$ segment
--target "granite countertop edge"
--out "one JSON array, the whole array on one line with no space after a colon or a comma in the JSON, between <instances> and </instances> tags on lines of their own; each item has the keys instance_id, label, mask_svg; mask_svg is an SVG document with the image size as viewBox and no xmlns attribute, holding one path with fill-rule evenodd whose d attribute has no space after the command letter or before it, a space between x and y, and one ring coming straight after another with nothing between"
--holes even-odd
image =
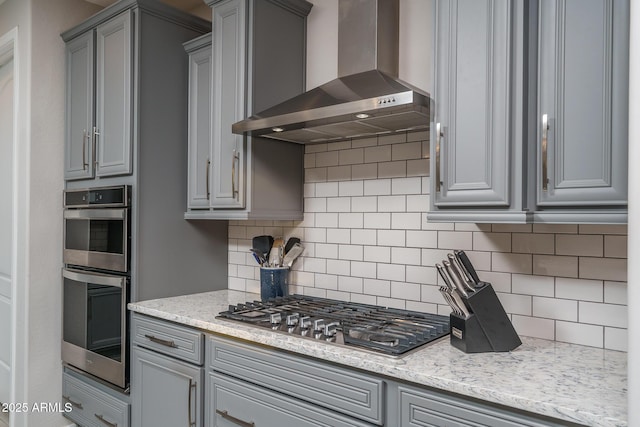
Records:
<instances>
[{"instance_id":1,"label":"granite countertop edge","mask_svg":"<svg viewBox=\"0 0 640 427\"><path fill-rule=\"evenodd\" d=\"M131 303L127 306L131 311L210 332L244 340L355 368L392 378L438 389L566 421L590 426L617 427L627 426L627 366L626 353L521 336L523 344L512 352L467 354L451 346L446 338L430 344L399 358L391 357L339 346L216 318L218 313L228 309L228 305L259 299L259 295L237 291L224 290Z\"/></svg>"}]
</instances>

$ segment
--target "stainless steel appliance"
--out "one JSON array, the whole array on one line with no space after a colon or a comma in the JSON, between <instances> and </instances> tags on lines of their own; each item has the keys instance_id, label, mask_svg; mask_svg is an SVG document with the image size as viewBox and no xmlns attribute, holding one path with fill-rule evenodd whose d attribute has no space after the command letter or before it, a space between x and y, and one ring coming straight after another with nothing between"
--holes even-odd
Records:
<instances>
[{"instance_id":1,"label":"stainless steel appliance","mask_svg":"<svg viewBox=\"0 0 640 427\"><path fill-rule=\"evenodd\" d=\"M338 78L232 125L232 133L259 136L299 143L312 143L331 142L403 131L429 129L430 115L432 101L427 93L398 79L399 61L399 0L339 0L338 40Z\"/></svg>"},{"instance_id":2,"label":"stainless steel appliance","mask_svg":"<svg viewBox=\"0 0 640 427\"><path fill-rule=\"evenodd\" d=\"M90 189L64 191L64 246L63 257L65 264L122 272L126 272L129 268L130 222L129 218L130 204L130 186L119 186Z\"/></svg>"},{"instance_id":3,"label":"stainless steel appliance","mask_svg":"<svg viewBox=\"0 0 640 427\"><path fill-rule=\"evenodd\" d=\"M242 322L284 333L296 335L305 338L325 341L334 344L350 346L393 356L398 356L448 335L450 331L449 317L438 315L314 297L297 295L275 298L265 302L258 301L229 306L229 310L219 313L219 318Z\"/></svg>"},{"instance_id":4,"label":"stainless steel appliance","mask_svg":"<svg viewBox=\"0 0 640 427\"><path fill-rule=\"evenodd\" d=\"M127 363L127 335L126 306L128 299L128 277L102 273L65 268L63 272L63 329L62 358L64 362L120 387L125 389L127 381L126 369Z\"/></svg>"},{"instance_id":5,"label":"stainless steel appliance","mask_svg":"<svg viewBox=\"0 0 640 427\"><path fill-rule=\"evenodd\" d=\"M64 228L63 309L63 328L62 359L65 363L121 388L128 387L127 305L129 301L130 265L130 186L120 186L64 191Z\"/></svg>"}]
</instances>

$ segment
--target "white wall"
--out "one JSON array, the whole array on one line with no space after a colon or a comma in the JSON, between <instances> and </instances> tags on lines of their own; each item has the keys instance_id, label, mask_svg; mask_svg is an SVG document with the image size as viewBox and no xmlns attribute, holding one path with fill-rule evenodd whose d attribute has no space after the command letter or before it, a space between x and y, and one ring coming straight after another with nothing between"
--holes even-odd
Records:
<instances>
[{"instance_id":1,"label":"white wall","mask_svg":"<svg viewBox=\"0 0 640 427\"><path fill-rule=\"evenodd\" d=\"M0 6L0 35L18 26L19 95L18 200L19 211L18 224L18 291L15 295L18 315L17 321L16 372L14 402L61 402L61 363L60 359L61 319L62 213L61 207L64 110L64 44L58 34L94 13L101 8L79 0L8 0ZM69 425L58 413L28 414L12 414L12 426L56 426Z\"/></svg>"},{"instance_id":2,"label":"white wall","mask_svg":"<svg viewBox=\"0 0 640 427\"><path fill-rule=\"evenodd\" d=\"M637 160L640 156L640 123L636 119L640 114L640 4L633 0L631 4L630 25L631 30L630 43L630 60L629 117L634 119L629 120L629 244L628 251L630 259L637 259L640 255L640 170L637 166ZM634 426L640 425L640 375L640 321L640 282L638 278L640 274L640 263L630 263L628 270L628 305L636 309L629 309L629 330L628 339L629 343L628 358L628 426Z\"/></svg>"}]
</instances>

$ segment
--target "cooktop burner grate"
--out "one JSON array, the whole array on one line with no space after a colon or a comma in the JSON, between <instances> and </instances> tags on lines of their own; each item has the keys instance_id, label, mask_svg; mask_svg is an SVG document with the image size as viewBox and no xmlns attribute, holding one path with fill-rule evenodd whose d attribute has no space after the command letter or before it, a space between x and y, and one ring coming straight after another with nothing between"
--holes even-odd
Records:
<instances>
[{"instance_id":1,"label":"cooktop burner grate","mask_svg":"<svg viewBox=\"0 0 640 427\"><path fill-rule=\"evenodd\" d=\"M218 317L250 324L293 335L366 349L389 355L400 355L450 334L449 317L438 315L328 299L297 295L284 297L280 297L264 302L258 301L229 306L229 310L219 313Z\"/></svg>"}]
</instances>

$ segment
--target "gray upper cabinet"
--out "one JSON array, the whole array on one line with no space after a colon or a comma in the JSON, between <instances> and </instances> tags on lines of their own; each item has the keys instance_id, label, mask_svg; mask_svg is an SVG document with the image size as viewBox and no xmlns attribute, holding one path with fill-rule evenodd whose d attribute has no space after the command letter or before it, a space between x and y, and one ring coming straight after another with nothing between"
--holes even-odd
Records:
<instances>
[{"instance_id":1,"label":"gray upper cabinet","mask_svg":"<svg viewBox=\"0 0 640 427\"><path fill-rule=\"evenodd\" d=\"M629 5L627 1L601 0L541 0L539 4L538 62L538 134L537 205L542 206L572 206L627 205L628 57L629 19Z\"/></svg>"},{"instance_id":2,"label":"gray upper cabinet","mask_svg":"<svg viewBox=\"0 0 640 427\"><path fill-rule=\"evenodd\" d=\"M431 209L427 216L430 221L540 223L626 223L627 170L629 1L625 0L587 0L491 1L443 0L435 2L434 73L435 116L431 132Z\"/></svg>"},{"instance_id":3,"label":"gray upper cabinet","mask_svg":"<svg viewBox=\"0 0 640 427\"><path fill-rule=\"evenodd\" d=\"M188 134L189 144L188 209L210 206L210 192L211 136L212 64L211 33L184 44L189 57L189 129Z\"/></svg>"},{"instance_id":4,"label":"gray upper cabinet","mask_svg":"<svg viewBox=\"0 0 640 427\"><path fill-rule=\"evenodd\" d=\"M132 143L131 107L132 101L132 22L131 11L127 11L96 28L96 122L94 134L96 158L95 169L96 176L106 176L132 173L132 163L131 159Z\"/></svg>"},{"instance_id":5,"label":"gray upper cabinet","mask_svg":"<svg viewBox=\"0 0 640 427\"><path fill-rule=\"evenodd\" d=\"M92 141L94 118L94 59L95 33L91 31L69 42L66 46L66 60L67 66L66 83L67 87L66 104L65 165L65 179L80 179L93 177L93 146Z\"/></svg>"},{"instance_id":6,"label":"gray upper cabinet","mask_svg":"<svg viewBox=\"0 0 640 427\"><path fill-rule=\"evenodd\" d=\"M304 0L207 0L207 4L212 7L212 29L210 103L206 106L204 99L190 102L191 129L189 169L190 191L185 219L302 219L303 213L304 149L303 145L232 134L232 124L300 93L305 90L306 42L306 18L312 5ZM204 117L200 110L210 111L210 148L204 148L205 123L195 117ZM198 66L198 76L192 61L191 79L199 79L189 84L200 86L206 65ZM199 89L199 98L206 92Z\"/></svg>"},{"instance_id":7,"label":"gray upper cabinet","mask_svg":"<svg viewBox=\"0 0 640 427\"><path fill-rule=\"evenodd\" d=\"M512 110L509 103L511 87L510 59L511 25L511 1L507 0L466 0L436 1L437 26L436 30L435 61L436 65L434 95L436 100L435 125L432 129L436 161L434 182L435 186L434 206L507 206L509 202L508 188L510 181L510 170L509 165L511 118Z\"/></svg>"},{"instance_id":8,"label":"gray upper cabinet","mask_svg":"<svg viewBox=\"0 0 640 427\"><path fill-rule=\"evenodd\" d=\"M247 23L248 3L243 0L236 0L221 3L213 7L212 23L215 42L213 49L214 64L213 71L214 86L213 97L213 146L214 158L212 164L213 172L211 186L211 206L223 208L245 208L245 190L244 181L245 161L244 140L242 136L230 133L232 124L245 118L246 90Z\"/></svg>"},{"instance_id":9,"label":"gray upper cabinet","mask_svg":"<svg viewBox=\"0 0 640 427\"><path fill-rule=\"evenodd\" d=\"M132 94L132 12L128 10L67 42L67 95L66 114L65 179L70 180L128 174L132 173L132 133L131 116Z\"/></svg>"}]
</instances>

